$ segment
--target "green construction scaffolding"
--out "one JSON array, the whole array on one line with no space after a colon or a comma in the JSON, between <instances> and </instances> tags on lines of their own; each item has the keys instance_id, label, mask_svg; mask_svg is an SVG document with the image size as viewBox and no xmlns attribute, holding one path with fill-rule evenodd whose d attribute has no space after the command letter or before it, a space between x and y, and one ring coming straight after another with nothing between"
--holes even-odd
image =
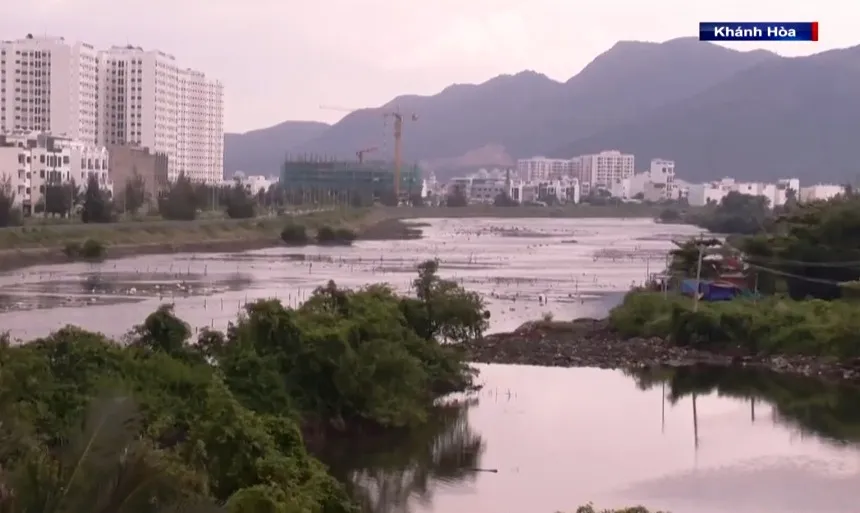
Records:
<instances>
[{"instance_id":1,"label":"green construction scaffolding","mask_svg":"<svg viewBox=\"0 0 860 513\"><path fill-rule=\"evenodd\" d=\"M370 204L376 201L386 202L386 198L392 198L394 194L394 165L386 162L354 162L312 157L296 158L288 158L281 167L280 184L290 202L294 204ZM405 166L401 168L400 190L401 198L407 198L422 191L422 176L418 166Z\"/></svg>"}]
</instances>

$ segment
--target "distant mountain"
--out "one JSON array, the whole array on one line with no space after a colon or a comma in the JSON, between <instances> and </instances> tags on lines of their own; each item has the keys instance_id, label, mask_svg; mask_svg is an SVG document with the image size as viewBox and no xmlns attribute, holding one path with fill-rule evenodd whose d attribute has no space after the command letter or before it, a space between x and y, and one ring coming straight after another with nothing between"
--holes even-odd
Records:
<instances>
[{"instance_id":1,"label":"distant mountain","mask_svg":"<svg viewBox=\"0 0 860 513\"><path fill-rule=\"evenodd\" d=\"M860 46L801 58L768 59L756 66L742 71L701 93L665 106L625 124L609 128L549 152L557 156L575 155L613 148L632 153L643 162L655 157L673 158L677 161L680 174L689 181L698 182L728 176L744 179L772 180L784 177L799 177L804 182L830 182L855 181L860 173L856 155L860 130Z\"/></svg>"},{"instance_id":2,"label":"distant mountain","mask_svg":"<svg viewBox=\"0 0 860 513\"><path fill-rule=\"evenodd\" d=\"M353 112L301 148L310 151L350 157L357 148L381 142L382 112L398 107L405 112L417 112L419 120L404 127L404 156L412 160L454 157L489 144L500 144L514 157L529 156L559 147L568 142L629 119L633 119L665 104L695 95L740 71L778 56L767 52L739 52L693 39L677 39L665 43L621 42L598 57L577 75L563 84L531 71L500 76L478 85L453 85L434 96L400 96L382 107ZM384 141L390 149L392 141Z\"/></svg>"},{"instance_id":3,"label":"distant mountain","mask_svg":"<svg viewBox=\"0 0 860 513\"><path fill-rule=\"evenodd\" d=\"M732 176L742 179L769 179L784 176L833 181L855 178L853 140L860 131L858 74L860 70L860 49L854 48L803 58L783 58L766 51L741 52L687 38L658 43L620 42L598 57L575 76L562 83L532 71L500 76L478 85L455 84L432 96L401 96L381 107L354 111L330 127L318 124L296 136L276 134L275 127L257 132L255 149L235 156L228 141L226 161L237 169L276 169L287 150L353 158L360 147L379 146L381 158L392 157L391 125L385 127L383 113L398 108L405 113L418 113L419 120L404 125L403 145L405 161L420 161L440 170L500 166L512 159L541 155L567 157L609 148L635 153L641 169L652 156L676 159L680 176L692 181ZM249 159L270 156L258 164Z\"/></svg>"},{"instance_id":4,"label":"distant mountain","mask_svg":"<svg viewBox=\"0 0 860 513\"><path fill-rule=\"evenodd\" d=\"M232 176L235 171L243 171L249 174L278 175L286 153L323 133L330 125L325 123L304 121L287 121L274 126L238 134L230 133L225 134L224 148L224 167L226 176Z\"/></svg>"},{"instance_id":5,"label":"distant mountain","mask_svg":"<svg viewBox=\"0 0 860 513\"><path fill-rule=\"evenodd\" d=\"M477 149L469 151L459 157L433 159L420 162L421 168L434 172L440 181L446 181L451 178L482 167L507 169L515 165L515 160L499 145L488 145Z\"/></svg>"}]
</instances>

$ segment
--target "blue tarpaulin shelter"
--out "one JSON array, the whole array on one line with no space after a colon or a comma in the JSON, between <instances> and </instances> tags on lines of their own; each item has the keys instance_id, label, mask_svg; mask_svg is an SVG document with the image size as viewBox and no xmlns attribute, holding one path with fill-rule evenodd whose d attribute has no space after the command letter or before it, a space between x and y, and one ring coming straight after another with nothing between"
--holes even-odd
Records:
<instances>
[{"instance_id":1,"label":"blue tarpaulin shelter","mask_svg":"<svg viewBox=\"0 0 860 513\"><path fill-rule=\"evenodd\" d=\"M724 301L733 299L742 293L741 289L736 285L728 282L717 282L705 280L698 281L698 294L700 294L700 299L707 301ZM697 290L697 280L693 279L684 279L681 284L681 291L684 295L693 296Z\"/></svg>"}]
</instances>

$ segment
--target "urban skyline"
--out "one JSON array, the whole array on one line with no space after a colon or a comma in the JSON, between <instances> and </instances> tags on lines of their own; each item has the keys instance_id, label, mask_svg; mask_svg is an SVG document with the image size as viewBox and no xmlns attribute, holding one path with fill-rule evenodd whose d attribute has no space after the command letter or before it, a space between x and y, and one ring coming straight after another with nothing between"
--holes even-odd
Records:
<instances>
[{"instance_id":1,"label":"urban skyline","mask_svg":"<svg viewBox=\"0 0 860 513\"><path fill-rule=\"evenodd\" d=\"M142 147L168 155L168 171L172 180L182 171L194 181L219 182L223 177L224 84L200 71L180 65L171 53L129 45L100 49L81 41L68 41L60 36L35 36L28 34L20 39L0 41L0 132L46 132L93 146L130 145Z\"/></svg>"}]
</instances>

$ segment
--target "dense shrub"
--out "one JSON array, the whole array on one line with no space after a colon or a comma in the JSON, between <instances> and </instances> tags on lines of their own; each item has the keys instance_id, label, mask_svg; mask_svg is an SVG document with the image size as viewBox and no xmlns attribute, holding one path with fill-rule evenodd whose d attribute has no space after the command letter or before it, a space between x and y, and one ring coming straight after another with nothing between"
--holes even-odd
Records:
<instances>
[{"instance_id":1,"label":"dense shrub","mask_svg":"<svg viewBox=\"0 0 860 513\"><path fill-rule=\"evenodd\" d=\"M692 310L692 300L671 294L666 297L658 293L635 291L628 294L622 303L610 313L610 324L624 336L664 336L677 345L713 350L736 348L752 353L777 354L797 354L845 358L860 357L860 304L854 301L794 300L778 297L759 299L739 299L721 302L700 301L696 312Z\"/></svg>"},{"instance_id":2,"label":"dense shrub","mask_svg":"<svg viewBox=\"0 0 860 513\"><path fill-rule=\"evenodd\" d=\"M298 224L290 223L283 228L280 235L282 241L288 245L306 245L310 240L305 226Z\"/></svg>"},{"instance_id":3,"label":"dense shrub","mask_svg":"<svg viewBox=\"0 0 860 513\"><path fill-rule=\"evenodd\" d=\"M97 261L103 259L106 254L106 246L100 242L94 239L86 239L82 244L78 242L71 242L66 244L63 250L64 254L69 258L75 260L82 260Z\"/></svg>"},{"instance_id":4,"label":"dense shrub","mask_svg":"<svg viewBox=\"0 0 860 513\"><path fill-rule=\"evenodd\" d=\"M116 511L115 503L124 511L179 510L178 504L225 504L230 512L355 513L343 487L306 450L302 433L422 427L443 393L467 390L474 376L458 343L486 328L481 300L452 282L437 278L435 262L422 266L416 285L418 298L401 296L382 284L355 290L340 289L330 282L296 310L271 299L252 303L226 332L205 330L193 341L191 328L175 316L170 306L162 306L131 331L122 343L70 326L45 337L19 346L0 339L0 462L0 500L7 511L59 511Z\"/></svg>"},{"instance_id":5,"label":"dense shrub","mask_svg":"<svg viewBox=\"0 0 860 513\"><path fill-rule=\"evenodd\" d=\"M339 228L335 229L329 226L323 226L317 230L316 242L321 245L351 245L357 237L355 232L346 228Z\"/></svg>"}]
</instances>

